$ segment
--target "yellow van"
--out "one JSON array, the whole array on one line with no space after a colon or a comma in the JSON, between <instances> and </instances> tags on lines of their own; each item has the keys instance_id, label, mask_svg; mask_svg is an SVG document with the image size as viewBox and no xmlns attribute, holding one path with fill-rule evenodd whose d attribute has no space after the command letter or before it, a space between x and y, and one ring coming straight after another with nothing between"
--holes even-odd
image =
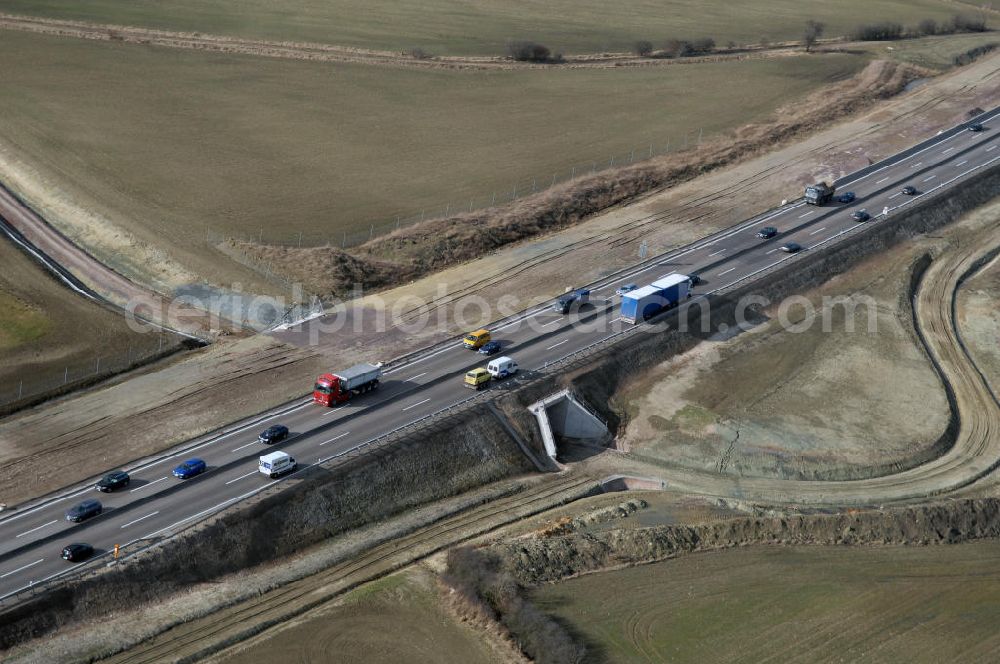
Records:
<instances>
[{"instance_id":1,"label":"yellow van","mask_svg":"<svg viewBox=\"0 0 1000 664\"><path fill-rule=\"evenodd\" d=\"M478 349L492 339L489 331L485 329L481 329L467 335L462 341L467 349Z\"/></svg>"},{"instance_id":2,"label":"yellow van","mask_svg":"<svg viewBox=\"0 0 1000 664\"><path fill-rule=\"evenodd\" d=\"M486 387L491 379L490 373L484 368L476 368L466 373L464 380L465 385L477 391Z\"/></svg>"}]
</instances>

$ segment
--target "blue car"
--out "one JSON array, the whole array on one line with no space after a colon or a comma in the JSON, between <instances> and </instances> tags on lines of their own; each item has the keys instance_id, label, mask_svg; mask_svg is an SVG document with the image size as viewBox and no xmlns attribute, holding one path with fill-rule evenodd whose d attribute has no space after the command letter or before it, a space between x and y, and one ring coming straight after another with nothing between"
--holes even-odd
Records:
<instances>
[{"instance_id":1,"label":"blue car","mask_svg":"<svg viewBox=\"0 0 1000 664\"><path fill-rule=\"evenodd\" d=\"M174 476L181 479L187 479L198 475L202 473L206 470L206 464L203 460L196 458L192 458L178 465L173 471Z\"/></svg>"},{"instance_id":2,"label":"blue car","mask_svg":"<svg viewBox=\"0 0 1000 664\"><path fill-rule=\"evenodd\" d=\"M483 345L479 350L479 354L490 355L497 353L501 350L501 345L499 341L490 341Z\"/></svg>"},{"instance_id":3,"label":"blue car","mask_svg":"<svg viewBox=\"0 0 1000 664\"><path fill-rule=\"evenodd\" d=\"M851 203L856 199L856 195L852 192L848 191L840 194L838 198L841 203Z\"/></svg>"},{"instance_id":4,"label":"blue car","mask_svg":"<svg viewBox=\"0 0 1000 664\"><path fill-rule=\"evenodd\" d=\"M628 283L616 289L616 295L620 296L633 291L638 288L637 284L633 283Z\"/></svg>"}]
</instances>

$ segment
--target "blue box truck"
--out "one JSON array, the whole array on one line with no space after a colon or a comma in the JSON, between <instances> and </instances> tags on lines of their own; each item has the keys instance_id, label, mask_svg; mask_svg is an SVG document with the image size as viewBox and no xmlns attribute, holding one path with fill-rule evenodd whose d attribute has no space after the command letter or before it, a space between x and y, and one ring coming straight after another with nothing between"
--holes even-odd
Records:
<instances>
[{"instance_id":1,"label":"blue box truck","mask_svg":"<svg viewBox=\"0 0 1000 664\"><path fill-rule=\"evenodd\" d=\"M634 323L639 323L652 317L664 310L673 306L689 296L690 284L690 278L686 275L674 273L660 278L649 285L625 294L622 298L621 307L621 318L627 322Z\"/></svg>"}]
</instances>

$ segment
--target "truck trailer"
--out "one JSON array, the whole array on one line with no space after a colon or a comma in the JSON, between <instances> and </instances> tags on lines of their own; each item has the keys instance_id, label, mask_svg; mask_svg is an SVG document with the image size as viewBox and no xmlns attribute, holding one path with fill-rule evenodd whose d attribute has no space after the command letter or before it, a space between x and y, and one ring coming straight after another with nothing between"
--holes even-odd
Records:
<instances>
[{"instance_id":1,"label":"truck trailer","mask_svg":"<svg viewBox=\"0 0 1000 664\"><path fill-rule=\"evenodd\" d=\"M361 363L341 372L334 372L323 374L317 378L314 388L313 398L314 402L330 407L348 400L352 397L372 390L377 388L382 374L381 364Z\"/></svg>"},{"instance_id":2,"label":"truck trailer","mask_svg":"<svg viewBox=\"0 0 1000 664\"><path fill-rule=\"evenodd\" d=\"M623 295L621 305L621 317L624 321L635 324L646 320L667 309L676 305L681 301L689 296L691 282L689 276L675 273L660 278L649 285Z\"/></svg>"}]
</instances>

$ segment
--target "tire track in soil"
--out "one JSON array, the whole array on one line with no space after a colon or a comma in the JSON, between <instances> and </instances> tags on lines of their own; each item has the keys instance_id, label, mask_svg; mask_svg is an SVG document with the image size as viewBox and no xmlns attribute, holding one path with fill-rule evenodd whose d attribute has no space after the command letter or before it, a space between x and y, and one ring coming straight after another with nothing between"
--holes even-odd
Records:
<instances>
[{"instance_id":1,"label":"tire track in soil","mask_svg":"<svg viewBox=\"0 0 1000 664\"><path fill-rule=\"evenodd\" d=\"M102 661L118 664L143 664L167 661L195 661L247 639L310 610L366 582L402 568L445 548L488 532L507 524L581 497L589 492L588 487L597 488L595 480L587 475L560 478L463 511L417 530L409 535L383 543L354 558L230 607L173 627L130 649Z\"/></svg>"}]
</instances>

